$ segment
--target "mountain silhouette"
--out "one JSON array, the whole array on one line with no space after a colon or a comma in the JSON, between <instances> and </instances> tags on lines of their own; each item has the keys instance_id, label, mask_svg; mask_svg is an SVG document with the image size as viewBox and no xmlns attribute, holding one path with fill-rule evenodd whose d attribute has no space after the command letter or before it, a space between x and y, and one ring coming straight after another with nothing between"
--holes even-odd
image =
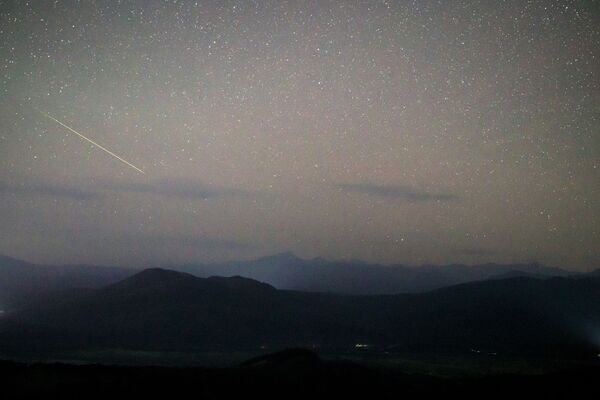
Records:
<instances>
[{"instance_id":1,"label":"mountain silhouette","mask_svg":"<svg viewBox=\"0 0 600 400\"><path fill-rule=\"evenodd\" d=\"M266 348L271 349L300 346L328 349L355 349L361 346L380 350L403 351L467 351L473 347L490 352L557 354L563 352L593 353L596 345L592 334L600 325L600 280L593 278L562 278L538 279L525 277L469 283L417 294L365 296L324 294L279 290L267 284L241 277L198 278L186 273L157 269L149 269L110 286L75 293L66 292L44 301L30 303L0 320L0 351L26 349L34 343L41 349L52 350L64 348L121 348L151 350L236 350Z\"/></svg>"},{"instance_id":2,"label":"mountain silhouette","mask_svg":"<svg viewBox=\"0 0 600 400\"><path fill-rule=\"evenodd\" d=\"M136 270L124 268L87 265L39 265L0 255L0 308L25 301L30 301L32 297L43 295L59 290L78 288L99 288L119 281L137 272Z\"/></svg>"},{"instance_id":3,"label":"mountain silhouette","mask_svg":"<svg viewBox=\"0 0 600 400\"><path fill-rule=\"evenodd\" d=\"M168 268L187 272L200 277L215 276L242 276L268 283L280 289L348 294L389 294L421 292L457 284L494 278L507 274L541 276L568 276L573 274L559 268L547 267L537 263L500 265L496 264L487 264L470 266L462 265L430 266L409 267L401 265L386 266L378 264L372 264L357 260L345 261L330 261L320 258L308 260L297 257L293 253L287 252L254 260L209 264L172 265Z\"/></svg>"},{"instance_id":4,"label":"mountain silhouette","mask_svg":"<svg viewBox=\"0 0 600 400\"><path fill-rule=\"evenodd\" d=\"M536 263L499 265L487 264L470 266L460 265L407 267L400 265L385 266L356 260L346 261L329 261L322 258L303 259L290 252L286 252L252 260L221 263L173 265L167 268L202 277L220 276L225 277L239 276L267 283L279 289L347 294L389 294L422 292L462 283L491 279L521 276L544 277L576 275L561 269L544 266ZM37 265L7 257L0 256L0 306L5 306L57 290L77 288L99 288L121 280L140 271L135 269L82 265Z\"/></svg>"}]
</instances>

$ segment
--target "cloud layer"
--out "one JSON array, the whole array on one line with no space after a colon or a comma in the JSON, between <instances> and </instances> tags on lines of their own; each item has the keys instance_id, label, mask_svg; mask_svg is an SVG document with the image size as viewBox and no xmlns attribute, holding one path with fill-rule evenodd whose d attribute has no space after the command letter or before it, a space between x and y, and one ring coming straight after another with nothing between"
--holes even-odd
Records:
<instances>
[{"instance_id":1,"label":"cloud layer","mask_svg":"<svg viewBox=\"0 0 600 400\"><path fill-rule=\"evenodd\" d=\"M0 182L0 193L39 196L45 196L59 198L64 198L76 200L85 200L93 197L97 194L89 191L65 185L57 184L34 183L22 184L13 184Z\"/></svg>"},{"instance_id":2,"label":"cloud layer","mask_svg":"<svg viewBox=\"0 0 600 400\"><path fill-rule=\"evenodd\" d=\"M402 200L415 203L426 202L446 202L455 200L459 197L451 193L438 192L434 193L410 186L406 185L379 185L367 183L359 183L357 184L344 184L338 185L342 190L353 193L365 194L371 196L392 199Z\"/></svg>"}]
</instances>

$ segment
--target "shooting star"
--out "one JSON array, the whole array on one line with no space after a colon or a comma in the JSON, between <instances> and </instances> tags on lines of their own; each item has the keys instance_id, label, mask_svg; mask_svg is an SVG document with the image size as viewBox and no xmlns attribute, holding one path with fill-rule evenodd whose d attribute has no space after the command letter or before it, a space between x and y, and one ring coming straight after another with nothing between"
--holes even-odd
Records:
<instances>
[{"instance_id":1,"label":"shooting star","mask_svg":"<svg viewBox=\"0 0 600 400\"><path fill-rule=\"evenodd\" d=\"M89 142L93 145L97 147L110 155L116 158L128 166L145 175L145 172L119 156L97 143L88 138L50 115L37 109L36 110L41 114L57 123L63 127L74 133L83 139Z\"/></svg>"}]
</instances>

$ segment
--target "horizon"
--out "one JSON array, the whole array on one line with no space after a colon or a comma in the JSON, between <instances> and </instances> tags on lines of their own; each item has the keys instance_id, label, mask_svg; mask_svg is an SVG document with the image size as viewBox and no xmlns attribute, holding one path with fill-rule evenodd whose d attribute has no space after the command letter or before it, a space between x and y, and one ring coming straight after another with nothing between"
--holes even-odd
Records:
<instances>
[{"instance_id":1,"label":"horizon","mask_svg":"<svg viewBox=\"0 0 600 400\"><path fill-rule=\"evenodd\" d=\"M563 267L565 266L544 264L534 260L511 263L498 263L494 262L476 263L420 264L414 265L399 263L383 263L371 262L359 259L326 258L318 256L314 257L305 257L298 255L291 251L283 251L283 252L264 254L256 257L235 259L209 262L203 261L195 261L180 263L160 263L140 265L110 264L98 264L82 262L64 263L42 263L5 254L0 254L0 259L4 258L19 262L23 262L34 265L45 266L85 266L115 268L121 268L135 270L141 270L157 268L169 270L169 267L178 267L200 265L214 265L244 263L248 263L271 258L277 258L283 256L288 256L304 262L310 262L321 261L330 264L361 264L368 267L399 268L417 269L422 268L465 267L508 266L537 266L550 269L558 269L566 272L581 273L588 273L600 270L600 267L593 267L589 269L577 270Z\"/></svg>"}]
</instances>

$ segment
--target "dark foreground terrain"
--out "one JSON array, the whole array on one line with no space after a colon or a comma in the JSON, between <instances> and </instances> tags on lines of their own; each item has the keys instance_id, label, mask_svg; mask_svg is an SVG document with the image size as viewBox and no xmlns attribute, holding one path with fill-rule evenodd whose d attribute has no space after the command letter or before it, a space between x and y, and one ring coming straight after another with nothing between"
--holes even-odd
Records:
<instances>
[{"instance_id":1,"label":"dark foreground terrain","mask_svg":"<svg viewBox=\"0 0 600 400\"><path fill-rule=\"evenodd\" d=\"M455 285L423 293L362 296L279 290L267 284L241 277L199 278L185 273L159 269L150 269L99 288L68 287L14 302L0 317L0 359L16 360L0 362L0 398L104 398L304 398L413 398L427 396L459 396L463 398L600 398L600 336L600 280L593 276L543 278L520 276ZM250 358L285 348L308 348L319 352L291 350Z\"/></svg>"},{"instance_id":2,"label":"dark foreground terrain","mask_svg":"<svg viewBox=\"0 0 600 400\"><path fill-rule=\"evenodd\" d=\"M53 354L69 351L96 351L102 349L121 349L141 351L215 352L249 351L298 347L319 349L328 352L366 347L383 352L403 353L448 352L463 354L471 349L502 355L519 355L568 358L596 357L598 350L597 335L600 319L600 280L593 278L564 278L538 279L523 277L463 284L425 293L371 296L347 296L278 290L269 285L244 278L200 278L169 270L149 269L116 283L99 289L77 289L61 291L16 308L0 319L0 356L55 359Z\"/></svg>"},{"instance_id":3,"label":"dark foreground terrain","mask_svg":"<svg viewBox=\"0 0 600 400\"><path fill-rule=\"evenodd\" d=\"M592 364L541 374L506 374L478 377L447 378L422 374L411 374L389 368L379 368L346 361L325 361L309 350L289 350L252 359L235 367L221 368L118 367L114 366L53 364L28 364L6 361L0 362L0 384L4 398L129 398L300 398L304 399L325 398L423 398L427 396L459 396L463 398L568 398L573 399L600 398L600 366Z\"/></svg>"}]
</instances>

